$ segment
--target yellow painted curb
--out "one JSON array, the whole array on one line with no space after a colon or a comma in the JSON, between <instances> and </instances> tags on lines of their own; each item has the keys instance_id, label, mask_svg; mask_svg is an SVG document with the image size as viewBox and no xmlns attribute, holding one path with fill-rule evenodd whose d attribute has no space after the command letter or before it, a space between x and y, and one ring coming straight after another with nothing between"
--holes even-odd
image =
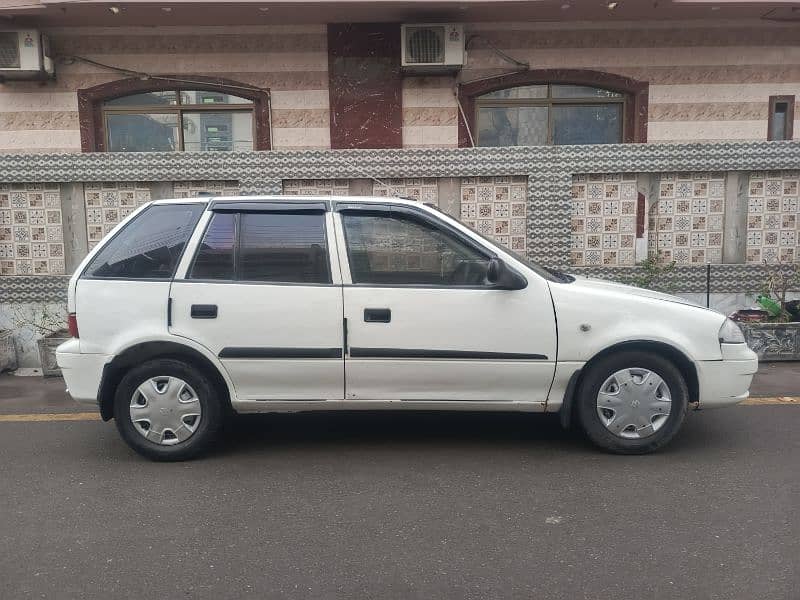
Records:
<instances>
[{"instance_id":1,"label":"yellow painted curb","mask_svg":"<svg viewBox=\"0 0 800 600\"><path fill-rule=\"evenodd\" d=\"M786 396L782 397L751 397L741 403L743 405L795 405L800 406L800 397L792 396Z\"/></svg>"},{"instance_id":2,"label":"yellow painted curb","mask_svg":"<svg viewBox=\"0 0 800 600\"><path fill-rule=\"evenodd\" d=\"M54 413L32 414L0 414L0 422L40 422L63 421L95 421L100 420L100 415L95 412L83 412L81 413Z\"/></svg>"}]
</instances>

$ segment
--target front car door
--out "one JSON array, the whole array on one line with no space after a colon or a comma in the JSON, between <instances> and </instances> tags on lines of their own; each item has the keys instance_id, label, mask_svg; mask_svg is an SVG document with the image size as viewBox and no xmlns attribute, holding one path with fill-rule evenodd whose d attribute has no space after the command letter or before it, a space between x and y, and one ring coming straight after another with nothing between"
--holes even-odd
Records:
<instances>
[{"instance_id":1,"label":"front car door","mask_svg":"<svg viewBox=\"0 0 800 600\"><path fill-rule=\"evenodd\" d=\"M342 349L343 333L341 285L337 260L330 261L333 243L328 233L330 215L324 202L289 202L283 203L214 201L192 240L196 252L185 258L171 287L171 333L195 340L217 355L232 380L238 401L283 400L341 400L343 396L343 368Z\"/></svg>"},{"instance_id":2,"label":"front car door","mask_svg":"<svg viewBox=\"0 0 800 600\"><path fill-rule=\"evenodd\" d=\"M511 257L475 239L466 229L443 216L410 205L338 204L335 212L344 285L343 291L348 340L345 357L346 399L372 400L519 402L535 404L542 411L554 373L556 354L556 332L553 306L546 280L527 272L527 287L519 290L499 290L486 283L487 261L497 255L523 272L524 268Z\"/></svg>"}]
</instances>

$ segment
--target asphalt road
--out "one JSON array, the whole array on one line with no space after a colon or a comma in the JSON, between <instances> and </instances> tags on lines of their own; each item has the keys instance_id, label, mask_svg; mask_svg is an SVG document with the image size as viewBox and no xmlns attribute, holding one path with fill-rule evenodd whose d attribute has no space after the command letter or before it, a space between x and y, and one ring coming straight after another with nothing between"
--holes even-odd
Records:
<instances>
[{"instance_id":1,"label":"asphalt road","mask_svg":"<svg viewBox=\"0 0 800 600\"><path fill-rule=\"evenodd\" d=\"M598 453L578 436L560 431L557 420L539 415L471 414L309 414L241 418L230 427L217 453L195 462L171 464L148 463L126 448L109 422L0 423L0 598L359 598L714 599L800 599L800 434L800 406L746 406L690 414L686 427L667 450L652 456L622 457Z\"/></svg>"}]
</instances>

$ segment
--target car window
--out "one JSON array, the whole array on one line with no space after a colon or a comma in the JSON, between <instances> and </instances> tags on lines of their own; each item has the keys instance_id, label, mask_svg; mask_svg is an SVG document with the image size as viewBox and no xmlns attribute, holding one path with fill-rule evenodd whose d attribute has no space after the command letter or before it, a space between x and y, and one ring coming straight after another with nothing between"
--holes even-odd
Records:
<instances>
[{"instance_id":1,"label":"car window","mask_svg":"<svg viewBox=\"0 0 800 600\"><path fill-rule=\"evenodd\" d=\"M342 215L352 280L356 283L407 285L485 285L489 257L438 228L433 224L400 214L361 214L355 212Z\"/></svg>"},{"instance_id":2,"label":"car window","mask_svg":"<svg viewBox=\"0 0 800 600\"><path fill-rule=\"evenodd\" d=\"M270 212L266 213L241 213L240 219L238 279L248 281L303 283L331 283L326 239L324 214L312 213L289 213L285 214Z\"/></svg>"},{"instance_id":3,"label":"car window","mask_svg":"<svg viewBox=\"0 0 800 600\"><path fill-rule=\"evenodd\" d=\"M184 248L204 208L202 204L167 204L163 205L151 205L125 226L117 235L101 248L84 272L84 276L99 278L158 279L168 279L172 277Z\"/></svg>"},{"instance_id":4,"label":"car window","mask_svg":"<svg viewBox=\"0 0 800 600\"><path fill-rule=\"evenodd\" d=\"M189 278L198 279L213 279L230 280L234 279L235 213L214 213L196 255Z\"/></svg>"}]
</instances>

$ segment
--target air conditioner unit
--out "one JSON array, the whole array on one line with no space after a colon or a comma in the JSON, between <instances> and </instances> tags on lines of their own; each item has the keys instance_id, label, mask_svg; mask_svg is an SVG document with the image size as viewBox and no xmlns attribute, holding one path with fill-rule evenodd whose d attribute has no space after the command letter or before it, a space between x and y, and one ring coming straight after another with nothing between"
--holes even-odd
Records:
<instances>
[{"instance_id":1,"label":"air conditioner unit","mask_svg":"<svg viewBox=\"0 0 800 600\"><path fill-rule=\"evenodd\" d=\"M464 33L462 24L405 24L401 26L402 44L402 60L401 65L404 70L420 72L446 72L460 69L464 63Z\"/></svg>"},{"instance_id":2,"label":"air conditioner unit","mask_svg":"<svg viewBox=\"0 0 800 600\"><path fill-rule=\"evenodd\" d=\"M49 45L46 37L37 31L38 30L8 30L0 31L0 80L13 79L39 79L54 75L53 62L49 55Z\"/></svg>"}]
</instances>

